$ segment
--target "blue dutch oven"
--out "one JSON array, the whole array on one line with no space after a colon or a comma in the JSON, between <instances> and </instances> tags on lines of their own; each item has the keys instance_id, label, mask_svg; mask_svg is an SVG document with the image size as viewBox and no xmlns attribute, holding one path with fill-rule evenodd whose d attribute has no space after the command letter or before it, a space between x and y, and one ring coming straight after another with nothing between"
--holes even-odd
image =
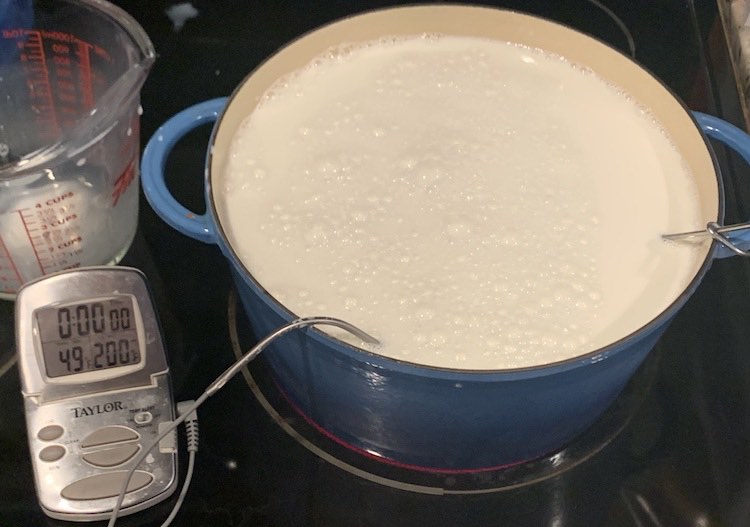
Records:
<instances>
[{"instance_id":1,"label":"blue dutch oven","mask_svg":"<svg viewBox=\"0 0 750 527\"><path fill-rule=\"evenodd\" d=\"M450 471L480 471L532 459L559 448L587 429L613 402L687 299L696 290L714 258L734 253L716 240L704 244L706 256L682 294L663 312L635 332L596 351L569 360L528 368L494 371L473 371L428 367L387 358L346 344L316 330L287 335L264 354L280 389L305 418L329 437L355 450L382 461L419 470ZM750 162L750 137L722 120L691 112L660 82L632 60L596 40L558 24L514 12L490 8L442 5L391 8L348 18L314 31L281 50L248 76L230 98L207 101L182 111L164 124L149 142L143 154L142 179L145 195L156 212L175 229L198 240L218 245L229 262L254 334L263 336L296 317L258 283L236 254L223 226L225 219L218 193L229 145L241 121L252 112L261 95L275 80L301 67L327 49L338 44L372 40L384 36L436 33L487 37L547 50L587 67L631 95L664 127L696 176L703 218L721 224L724 214L722 181L706 136L723 141ZM164 167L170 150L190 129L215 120L205 171L206 214L195 214L177 203L164 184ZM736 246L745 244L738 230L731 237Z\"/></svg>"}]
</instances>

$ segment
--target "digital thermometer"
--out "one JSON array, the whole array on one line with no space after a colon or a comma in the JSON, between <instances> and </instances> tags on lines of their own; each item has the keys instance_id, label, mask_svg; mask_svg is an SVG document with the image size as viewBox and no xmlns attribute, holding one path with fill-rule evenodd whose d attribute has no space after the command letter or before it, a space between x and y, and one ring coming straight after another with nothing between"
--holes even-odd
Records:
<instances>
[{"instance_id":1,"label":"digital thermometer","mask_svg":"<svg viewBox=\"0 0 750 527\"><path fill-rule=\"evenodd\" d=\"M123 267L91 267L57 273L27 284L18 293L15 306L16 342L29 445L39 503L48 516L64 520L87 521L107 518L125 481L129 464L175 417L168 367L159 324L144 275L139 270ZM175 439L171 434L138 466L129 483L120 514L127 514L141 510L170 496L177 485Z\"/></svg>"}]
</instances>

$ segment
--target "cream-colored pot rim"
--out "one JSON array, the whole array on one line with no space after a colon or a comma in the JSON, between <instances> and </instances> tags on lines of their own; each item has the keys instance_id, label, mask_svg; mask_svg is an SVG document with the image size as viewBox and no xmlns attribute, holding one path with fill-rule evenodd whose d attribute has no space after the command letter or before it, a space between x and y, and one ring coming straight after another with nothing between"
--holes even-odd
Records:
<instances>
[{"instance_id":1,"label":"cream-colored pot rim","mask_svg":"<svg viewBox=\"0 0 750 527\"><path fill-rule=\"evenodd\" d=\"M281 49L248 75L233 93L213 132L206 176L208 208L235 262L259 288L272 298L244 266L232 247L232 242L222 224L226 224L227 218L213 189L220 188L231 142L242 121L251 114L265 92L279 79L303 67L327 50L383 38L429 34L480 37L515 43L557 54L574 63L590 70L620 89L649 111L670 137L696 177L702 218L707 221L723 221L723 192L717 168L706 139L688 109L666 86L633 60L606 44L561 24L518 12L489 7L453 4L435 4L388 8L351 16L324 26L301 37ZM714 244L705 244L705 252L693 277L681 295L658 316L635 332L598 350L558 362L519 369L529 370L602 357L619 348L627 341L671 318L697 286L710 265ZM425 368L464 372L468 371L406 363ZM370 354L365 350L352 347L355 351ZM293 314L279 304L293 318Z\"/></svg>"}]
</instances>

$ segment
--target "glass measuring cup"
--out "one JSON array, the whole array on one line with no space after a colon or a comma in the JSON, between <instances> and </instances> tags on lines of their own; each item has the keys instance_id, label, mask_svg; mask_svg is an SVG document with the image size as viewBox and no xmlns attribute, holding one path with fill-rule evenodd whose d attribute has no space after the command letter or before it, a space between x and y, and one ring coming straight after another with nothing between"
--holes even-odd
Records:
<instances>
[{"instance_id":1,"label":"glass measuring cup","mask_svg":"<svg viewBox=\"0 0 750 527\"><path fill-rule=\"evenodd\" d=\"M103 0L0 0L0 298L13 298L19 287L28 280L54 272L86 265L116 264L125 254L135 234L138 218L140 89L155 58L154 46L138 23L123 10Z\"/></svg>"}]
</instances>

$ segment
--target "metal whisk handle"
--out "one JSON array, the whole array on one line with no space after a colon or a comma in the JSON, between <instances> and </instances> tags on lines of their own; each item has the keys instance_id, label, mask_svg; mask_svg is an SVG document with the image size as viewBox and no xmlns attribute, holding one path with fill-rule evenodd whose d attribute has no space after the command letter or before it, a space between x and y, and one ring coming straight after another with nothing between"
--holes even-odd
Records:
<instances>
[{"instance_id":1,"label":"metal whisk handle","mask_svg":"<svg viewBox=\"0 0 750 527\"><path fill-rule=\"evenodd\" d=\"M704 230L699 230L679 233L675 233L662 235L662 238L666 240L673 240L678 241L692 238L709 236L723 245L736 254L743 256L750 256L750 251L743 250L736 246L726 235L728 233L750 229L750 223L745 223L722 226L715 222L709 222Z\"/></svg>"}]
</instances>

